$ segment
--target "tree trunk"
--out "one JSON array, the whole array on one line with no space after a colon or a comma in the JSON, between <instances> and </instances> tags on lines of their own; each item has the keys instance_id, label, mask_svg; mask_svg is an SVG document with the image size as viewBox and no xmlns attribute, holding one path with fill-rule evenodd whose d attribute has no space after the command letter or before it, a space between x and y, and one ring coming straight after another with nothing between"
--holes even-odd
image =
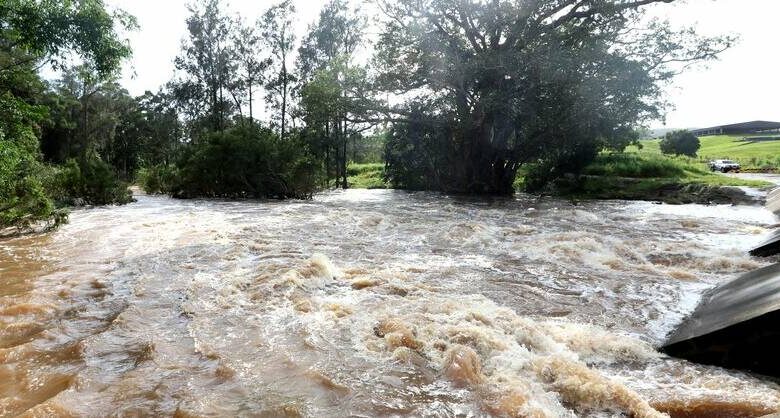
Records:
<instances>
[{"instance_id":1,"label":"tree trunk","mask_svg":"<svg viewBox=\"0 0 780 418\"><path fill-rule=\"evenodd\" d=\"M283 55L282 68L282 90L283 88L282 95L281 126L280 140L284 140L285 136L286 120L287 94L287 86L288 82L287 77L287 70L285 61L286 55Z\"/></svg>"},{"instance_id":2,"label":"tree trunk","mask_svg":"<svg viewBox=\"0 0 780 418\"><path fill-rule=\"evenodd\" d=\"M250 126L253 126L253 95L251 77L250 75L248 88L249 102L249 114Z\"/></svg>"},{"instance_id":3,"label":"tree trunk","mask_svg":"<svg viewBox=\"0 0 780 418\"><path fill-rule=\"evenodd\" d=\"M325 129L326 135L325 142L326 158L325 156L326 172L326 188L329 187L330 173L331 173L330 166L330 151L331 147L330 122L326 121L325 125Z\"/></svg>"},{"instance_id":4,"label":"tree trunk","mask_svg":"<svg viewBox=\"0 0 780 418\"><path fill-rule=\"evenodd\" d=\"M342 181L342 189L348 189L347 172L347 144L348 140L347 131L347 121L345 120L343 121L342 144L342 176L343 174Z\"/></svg>"}]
</instances>

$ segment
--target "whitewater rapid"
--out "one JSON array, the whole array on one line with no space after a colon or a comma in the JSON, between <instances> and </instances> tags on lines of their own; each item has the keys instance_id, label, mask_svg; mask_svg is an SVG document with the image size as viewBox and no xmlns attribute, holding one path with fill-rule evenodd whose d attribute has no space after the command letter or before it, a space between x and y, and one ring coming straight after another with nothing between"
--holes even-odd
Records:
<instances>
[{"instance_id":1,"label":"whitewater rapid","mask_svg":"<svg viewBox=\"0 0 780 418\"><path fill-rule=\"evenodd\" d=\"M319 194L313 201L265 202L184 201L143 195L132 205L73 211L70 223L53 233L0 241L0 416L139 416L506 416L539 417L595 416L759 416L780 410L780 386L766 379L665 357L654 349L710 287L767 263L747 256L747 250L762 239L777 219L759 206L656 205L648 202L572 202L521 195L513 199L478 200L410 192L352 190Z\"/></svg>"}]
</instances>

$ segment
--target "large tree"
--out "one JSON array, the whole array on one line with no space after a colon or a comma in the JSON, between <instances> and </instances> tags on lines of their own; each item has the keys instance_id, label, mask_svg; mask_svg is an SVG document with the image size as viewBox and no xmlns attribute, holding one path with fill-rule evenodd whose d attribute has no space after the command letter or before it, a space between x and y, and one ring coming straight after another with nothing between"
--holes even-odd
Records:
<instances>
[{"instance_id":1,"label":"large tree","mask_svg":"<svg viewBox=\"0 0 780 418\"><path fill-rule=\"evenodd\" d=\"M254 124L254 98L255 88L262 85L266 68L270 65L270 60L262 57L263 45L258 26L252 26L238 18L232 39L234 55L238 66L238 75L236 79L238 92L234 94L234 98L241 97L241 102L236 98L236 103L240 110L244 102L248 107L250 124Z\"/></svg>"},{"instance_id":2,"label":"large tree","mask_svg":"<svg viewBox=\"0 0 780 418\"><path fill-rule=\"evenodd\" d=\"M425 178L429 187L455 192L509 194L518 168L525 163L535 165L535 186L567 171L576 171L605 146L621 145L638 123L661 117L664 107L661 86L686 64L712 58L732 41L726 37L704 38L687 29L675 31L665 22L648 19L643 8L654 3L669 3L674 0L476 0L397 0L380 3L386 17L377 57L385 90L407 99L406 105L393 110L397 130L412 131L419 141L410 141L406 135L392 135L388 150L412 150L417 166L399 155L389 155L389 173L398 180L407 177Z\"/></svg>"},{"instance_id":3,"label":"large tree","mask_svg":"<svg viewBox=\"0 0 780 418\"><path fill-rule=\"evenodd\" d=\"M366 70L355 64L355 56L363 41L366 24L366 18L350 8L345 0L332 0L324 6L316 23L310 26L299 50L298 65L302 83L301 94L301 112L306 123L306 133L313 138L321 156L325 161L326 179L330 178L332 165L335 169L336 183L347 189L347 145L350 138L357 139L364 125L351 123L357 116L365 114L367 94Z\"/></svg>"},{"instance_id":4,"label":"large tree","mask_svg":"<svg viewBox=\"0 0 780 418\"><path fill-rule=\"evenodd\" d=\"M292 0L285 0L271 6L261 17L258 23L263 41L268 51L270 63L265 85L267 93L266 98L268 103L277 113L276 118L279 124L279 136L283 141L286 135L290 104L290 96L291 88L296 79L295 75L287 65L295 45L295 37L293 21L295 17L296 10Z\"/></svg>"},{"instance_id":5,"label":"large tree","mask_svg":"<svg viewBox=\"0 0 780 418\"><path fill-rule=\"evenodd\" d=\"M240 85L236 80L237 71L232 49L231 36L234 22L224 14L222 0L201 0L189 6L190 15L187 19L188 36L183 43L181 54L174 61L180 77L169 85L179 103L183 113L194 126L210 130L223 131L227 126L229 118L235 109L234 101L231 97L232 91ZM200 132L193 132L193 137L197 137Z\"/></svg>"},{"instance_id":6,"label":"large tree","mask_svg":"<svg viewBox=\"0 0 780 418\"><path fill-rule=\"evenodd\" d=\"M119 37L119 30L134 28L134 20L124 12L109 12L101 0L64 1L46 0L2 0L0 4L0 228L10 225L25 225L38 220L50 219L54 214L51 200L44 189L39 174L40 168L38 135L40 126L47 117L46 98L42 96L45 90L36 71L46 64L62 69L74 55L83 58L85 65L100 77L106 77L118 70L121 61L131 54L126 41Z\"/></svg>"}]
</instances>

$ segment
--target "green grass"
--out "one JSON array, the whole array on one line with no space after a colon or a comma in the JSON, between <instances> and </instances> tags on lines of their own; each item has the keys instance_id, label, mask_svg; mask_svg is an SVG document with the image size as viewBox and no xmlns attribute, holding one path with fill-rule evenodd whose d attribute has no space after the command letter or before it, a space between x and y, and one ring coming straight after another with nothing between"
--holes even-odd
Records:
<instances>
[{"instance_id":1,"label":"green grass","mask_svg":"<svg viewBox=\"0 0 780 418\"><path fill-rule=\"evenodd\" d=\"M684 183L696 183L717 186L740 186L761 187L772 184L764 181L744 179L721 175L709 171L705 163L699 162L691 158L665 156L659 153L627 153L620 154L603 154L598 156L595 161L585 169L584 174L594 176L645 179L653 179L657 181Z\"/></svg>"},{"instance_id":2,"label":"green grass","mask_svg":"<svg viewBox=\"0 0 780 418\"><path fill-rule=\"evenodd\" d=\"M772 184L762 181L737 178L710 172L704 163L685 157L672 157L646 151L641 153L605 154L599 155L595 161L585 169L584 178L578 183L562 183L559 189L561 193L575 198L596 199L657 200L669 203L741 203L745 198L739 191L721 186L767 187Z\"/></svg>"},{"instance_id":3,"label":"green grass","mask_svg":"<svg viewBox=\"0 0 780 418\"><path fill-rule=\"evenodd\" d=\"M384 180L384 163L363 163L365 164L350 163L347 169L348 181L350 188L378 189L389 188L389 186Z\"/></svg>"},{"instance_id":4,"label":"green grass","mask_svg":"<svg viewBox=\"0 0 780 418\"><path fill-rule=\"evenodd\" d=\"M780 170L780 140L751 142L748 136L742 135L732 136L721 135L700 137L701 147L695 160L702 163L714 159L730 159L739 162L745 170ZM629 151L636 151L644 155L660 155L659 139L641 141L643 147L640 151L635 147L629 147Z\"/></svg>"}]
</instances>

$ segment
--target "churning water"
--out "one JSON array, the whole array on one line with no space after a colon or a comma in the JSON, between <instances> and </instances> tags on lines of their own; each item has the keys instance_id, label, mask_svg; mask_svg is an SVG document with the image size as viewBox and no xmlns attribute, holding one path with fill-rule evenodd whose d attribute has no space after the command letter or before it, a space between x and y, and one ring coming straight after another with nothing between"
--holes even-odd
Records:
<instances>
[{"instance_id":1,"label":"churning water","mask_svg":"<svg viewBox=\"0 0 780 418\"><path fill-rule=\"evenodd\" d=\"M144 196L129 206L74 211L70 223L54 233L0 242L0 416L278 416L465 416L565 417L570 416L758 416L780 410L780 386L751 375L669 359L653 349L696 303L699 294L718 283L763 265L745 254L777 220L761 207L671 206L637 202L589 202L577 206L555 199L468 200L426 193L366 190L324 193L311 202L261 202L182 201Z\"/></svg>"}]
</instances>

